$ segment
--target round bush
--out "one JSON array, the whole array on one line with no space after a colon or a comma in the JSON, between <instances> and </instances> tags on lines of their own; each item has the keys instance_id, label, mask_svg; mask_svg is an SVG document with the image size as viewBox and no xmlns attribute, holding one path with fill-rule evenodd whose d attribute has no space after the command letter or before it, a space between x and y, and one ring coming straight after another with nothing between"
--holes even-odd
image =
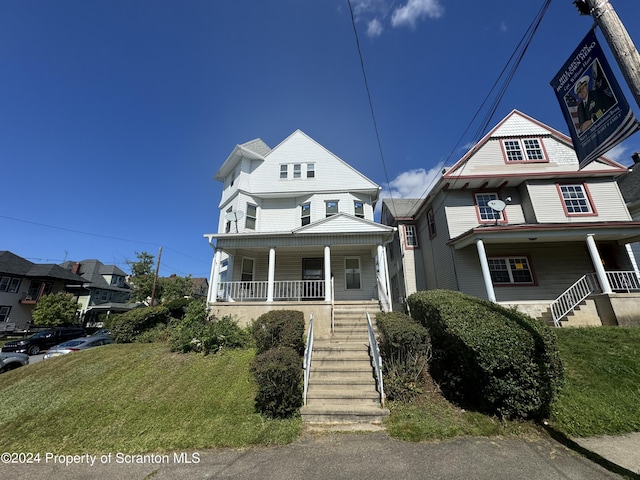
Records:
<instances>
[{"instance_id":1,"label":"round bush","mask_svg":"<svg viewBox=\"0 0 640 480\"><path fill-rule=\"evenodd\" d=\"M277 347L257 355L254 360L251 369L258 386L258 390L255 400L256 410L261 413L271 418L288 418L296 414L303 403L302 365L300 357L296 351L288 347Z\"/></svg>"}]
</instances>

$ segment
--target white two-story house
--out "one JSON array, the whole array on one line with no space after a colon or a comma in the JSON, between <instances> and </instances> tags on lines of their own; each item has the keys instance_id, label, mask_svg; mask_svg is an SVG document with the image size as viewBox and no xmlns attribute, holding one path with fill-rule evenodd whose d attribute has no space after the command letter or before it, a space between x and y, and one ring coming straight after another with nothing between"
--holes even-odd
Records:
<instances>
[{"instance_id":1,"label":"white two-story house","mask_svg":"<svg viewBox=\"0 0 640 480\"><path fill-rule=\"evenodd\" d=\"M258 139L236 146L213 177L224 184L219 210L218 232L205 235L214 251L209 286L208 303L216 317L231 314L243 322L248 322L267 310L284 308L313 313L318 330L328 330L333 305L338 302L379 301L386 310L389 288L385 245L392 239L394 228L374 222L374 209L379 196L380 187L298 129L273 149Z\"/></svg>"},{"instance_id":2,"label":"white two-story house","mask_svg":"<svg viewBox=\"0 0 640 480\"><path fill-rule=\"evenodd\" d=\"M404 298L417 290L432 289L450 289L518 308L540 318L546 315L557 324L573 317L570 323L593 324L640 324L640 278L625 246L640 239L640 222L633 220L615 180L628 169L602 156L581 170L570 138L515 109L495 127L452 167L446 168L425 199L384 199L381 222L398 228L398 235L389 252L390 280L394 308L402 308Z\"/></svg>"}]
</instances>

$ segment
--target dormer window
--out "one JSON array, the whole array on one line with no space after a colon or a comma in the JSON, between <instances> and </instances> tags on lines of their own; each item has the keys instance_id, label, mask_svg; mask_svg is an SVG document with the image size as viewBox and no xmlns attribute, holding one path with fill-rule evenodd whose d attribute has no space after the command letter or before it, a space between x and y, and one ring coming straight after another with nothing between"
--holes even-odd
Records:
<instances>
[{"instance_id":1,"label":"dormer window","mask_svg":"<svg viewBox=\"0 0 640 480\"><path fill-rule=\"evenodd\" d=\"M359 218L363 218L365 217L364 210L364 206L363 202L359 201L354 201L354 212L355 216Z\"/></svg>"},{"instance_id":2,"label":"dormer window","mask_svg":"<svg viewBox=\"0 0 640 480\"><path fill-rule=\"evenodd\" d=\"M327 201L325 202L326 206L326 217L329 217L334 215L338 213L338 201Z\"/></svg>"},{"instance_id":3,"label":"dormer window","mask_svg":"<svg viewBox=\"0 0 640 480\"><path fill-rule=\"evenodd\" d=\"M525 139L508 139L502 140L502 145L506 163L535 162L548 162L547 155L539 138L527 138Z\"/></svg>"}]
</instances>

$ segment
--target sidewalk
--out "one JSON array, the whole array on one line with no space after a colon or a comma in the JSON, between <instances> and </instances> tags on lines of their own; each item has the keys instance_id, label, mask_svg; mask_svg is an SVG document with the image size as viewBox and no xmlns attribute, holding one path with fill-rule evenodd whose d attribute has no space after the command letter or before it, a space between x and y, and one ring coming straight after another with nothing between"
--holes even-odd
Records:
<instances>
[{"instance_id":1,"label":"sidewalk","mask_svg":"<svg viewBox=\"0 0 640 480\"><path fill-rule=\"evenodd\" d=\"M161 456L142 458L129 457L129 461L117 463L116 452L112 452L111 461L67 465L47 463L26 465L0 464L0 478L42 480L119 479L128 480L152 478L156 480L209 479L269 480L306 479L355 480L359 479L386 478L396 480L433 479L511 480L516 479L539 480L561 479L582 480L640 478L629 471L623 473L624 477L611 471L549 438L520 439L484 438L460 438L449 441L426 443L409 443L393 439L383 432L368 433L346 433L306 434L293 444L284 446L241 449L224 449L195 452L176 452ZM613 450L624 459L635 458L635 469L640 448L637 434L621 440L620 444L610 439L602 442L607 445L619 445ZM603 445L589 439L594 450L603 449ZM636 444L627 451L625 444Z\"/></svg>"},{"instance_id":2,"label":"sidewalk","mask_svg":"<svg viewBox=\"0 0 640 480\"><path fill-rule=\"evenodd\" d=\"M627 435L615 436L600 436L584 438L572 438L572 440L583 448L625 469L635 473L640 479L640 433L632 433Z\"/></svg>"}]
</instances>

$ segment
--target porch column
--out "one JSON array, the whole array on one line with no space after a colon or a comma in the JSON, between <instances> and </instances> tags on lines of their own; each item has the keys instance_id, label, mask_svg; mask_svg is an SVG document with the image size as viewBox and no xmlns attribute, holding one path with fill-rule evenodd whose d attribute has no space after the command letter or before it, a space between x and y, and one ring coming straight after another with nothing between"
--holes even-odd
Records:
<instances>
[{"instance_id":1,"label":"porch column","mask_svg":"<svg viewBox=\"0 0 640 480\"><path fill-rule=\"evenodd\" d=\"M207 302L210 303L214 303L217 301L217 297L219 289L219 282L221 259L221 250L216 248L213 258L209 284L209 288Z\"/></svg>"},{"instance_id":2,"label":"porch column","mask_svg":"<svg viewBox=\"0 0 640 480\"><path fill-rule=\"evenodd\" d=\"M275 248L271 247L269 251L268 277L267 298L267 302L273 302L274 290L275 266Z\"/></svg>"},{"instance_id":3,"label":"porch column","mask_svg":"<svg viewBox=\"0 0 640 480\"><path fill-rule=\"evenodd\" d=\"M629 259L634 271L637 274L639 270L632 247L630 243L626 243L625 246Z\"/></svg>"},{"instance_id":4,"label":"porch column","mask_svg":"<svg viewBox=\"0 0 640 480\"><path fill-rule=\"evenodd\" d=\"M483 277L488 298L492 302L496 303L496 298L490 274L486 253L482 239L478 239L476 242Z\"/></svg>"},{"instance_id":5,"label":"porch column","mask_svg":"<svg viewBox=\"0 0 640 480\"><path fill-rule=\"evenodd\" d=\"M612 290L602 263L594 238L594 234L587 234L586 241L589 252L596 271L596 275L604 293L608 294L612 293Z\"/></svg>"},{"instance_id":6,"label":"porch column","mask_svg":"<svg viewBox=\"0 0 640 480\"><path fill-rule=\"evenodd\" d=\"M333 300L332 296L331 287L331 261L330 246L326 245L324 248L324 281L325 297L324 301L329 302Z\"/></svg>"},{"instance_id":7,"label":"porch column","mask_svg":"<svg viewBox=\"0 0 640 480\"><path fill-rule=\"evenodd\" d=\"M378 267L379 267L380 282L385 290L385 294L389 304L390 312L391 310L391 302L390 287L388 271L388 267L386 255L386 250L382 244L378 244L377 247Z\"/></svg>"}]
</instances>

